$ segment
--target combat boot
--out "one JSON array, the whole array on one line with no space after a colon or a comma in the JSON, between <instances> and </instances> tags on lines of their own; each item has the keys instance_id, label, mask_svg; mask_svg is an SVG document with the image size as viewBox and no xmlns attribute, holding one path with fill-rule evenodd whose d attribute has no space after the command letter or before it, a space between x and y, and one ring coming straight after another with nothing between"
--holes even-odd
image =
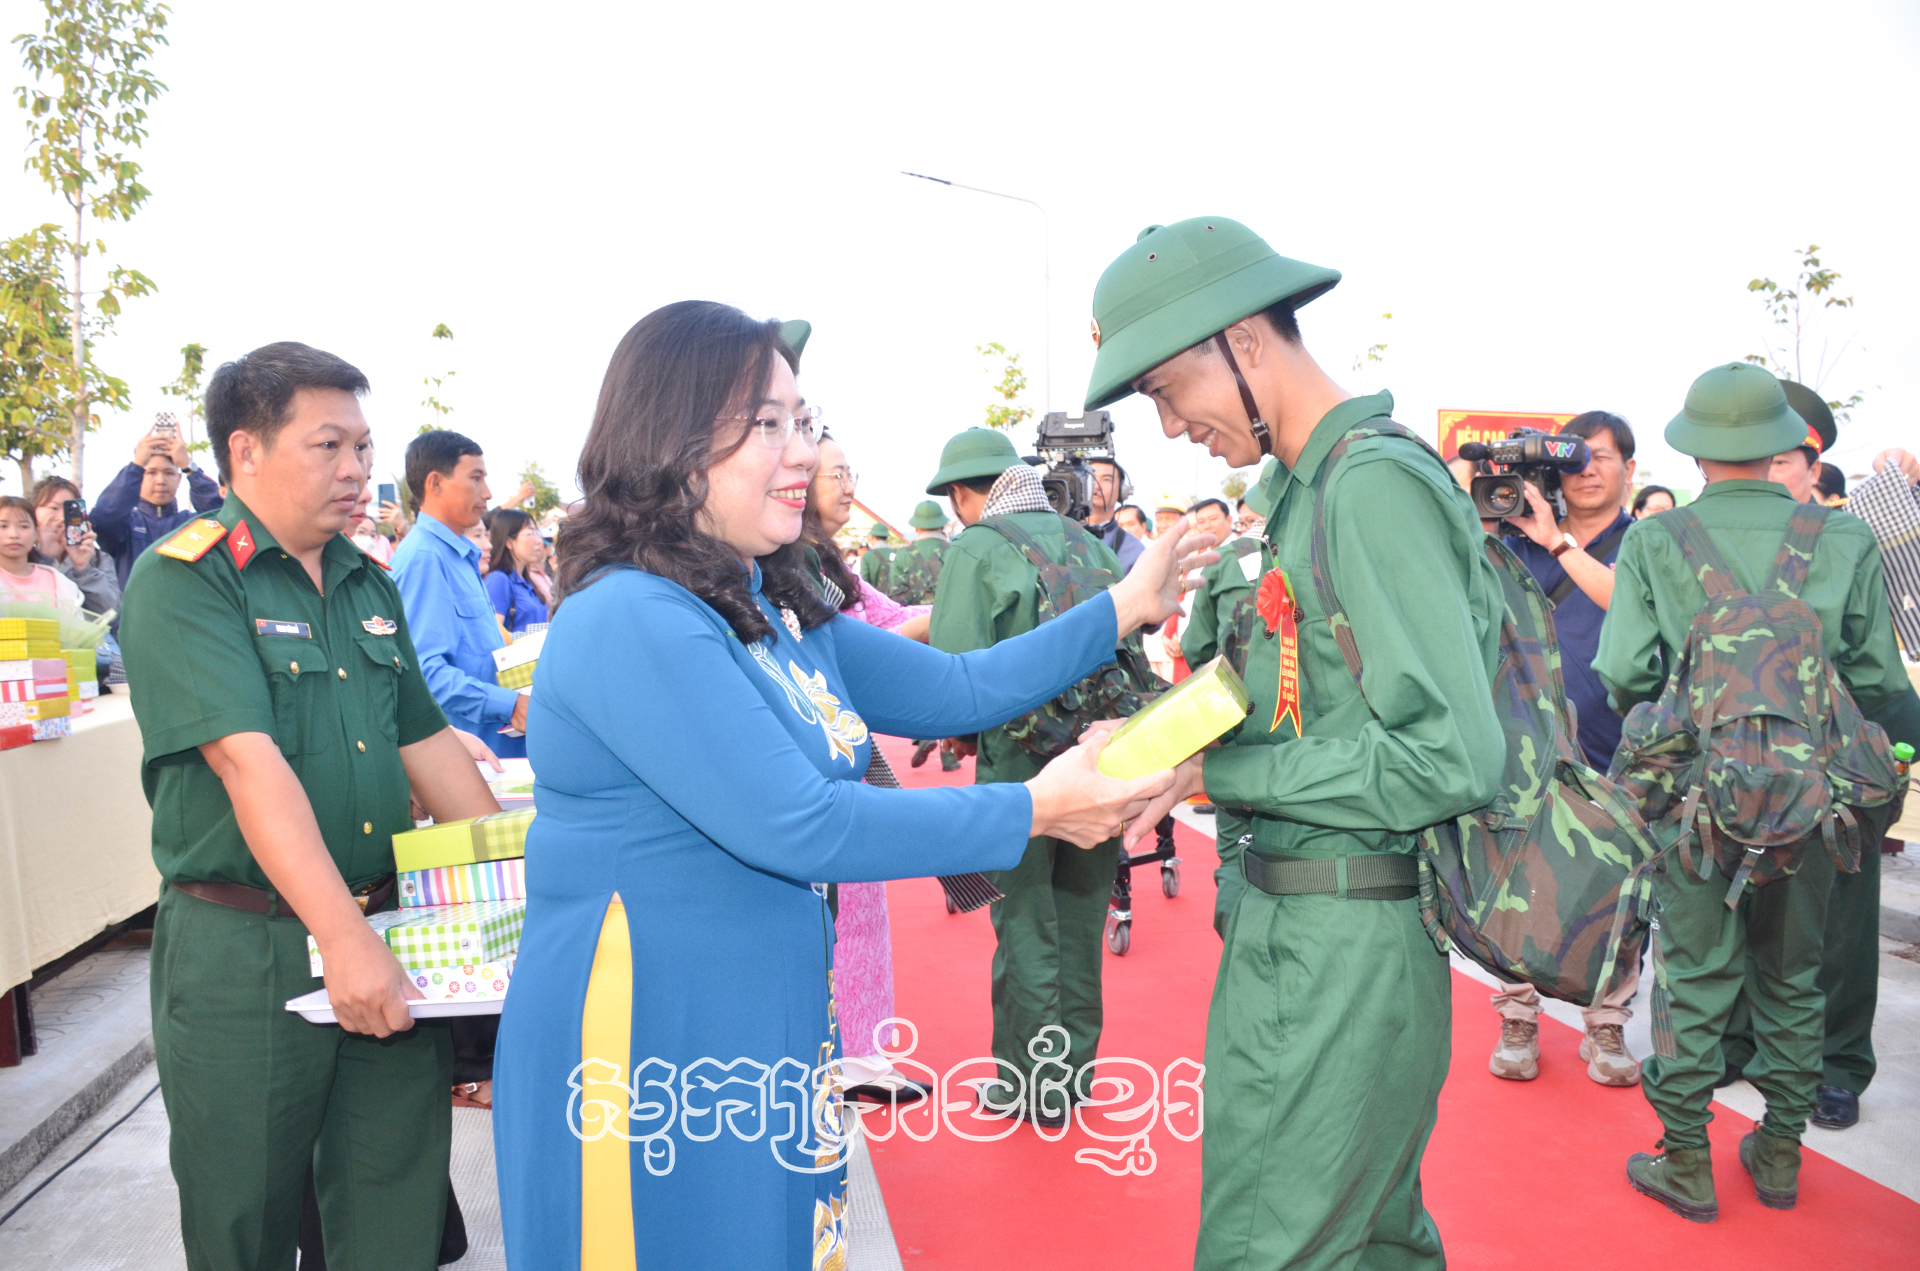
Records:
<instances>
[{"instance_id":1,"label":"combat boot","mask_svg":"<svg viewBox=\"0 0 1920 1271\"><path fill-rule=\"evenodd\" d=\"M1801 1160L1801 1146L1753 1131L1747 1134L1740 1143L1739 1160L1753 1180L1757 1197L1764 1206L1777 1209L1793 1209L1797 1201L1797 1175Z\"/></svg>"},{"instance_id":2,"label":"combat boot","mask_svg":"<svg viewBox=\"0 0 1920 1271\"><path fill-rule=\"evenodd\" d=\"M1713 1185L1710 1149L1669 1149L1658 1156L1637 1152L1628 1159L1627 1172L1630 1185L1640 1193L1660 1201L1674 1212L1691 1221L1705 1223L1717 1220L1718 1208Z\"/></svg>"}]
</instances>

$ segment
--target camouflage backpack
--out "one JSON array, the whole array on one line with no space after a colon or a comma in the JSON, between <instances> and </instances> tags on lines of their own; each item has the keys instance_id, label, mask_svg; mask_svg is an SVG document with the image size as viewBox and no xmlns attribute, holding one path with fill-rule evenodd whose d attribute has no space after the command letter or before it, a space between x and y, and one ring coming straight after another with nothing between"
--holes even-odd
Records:
<instances>
[{"instance_id":1,"label":"camouflage backpack","mask_svg":"<svg viewBox=\"0 0 1920 1271\"><path fill-rule=\"evenodd\" d=\"M1497 538L1486 535L1482 547L1498 573L1505 603L1500 632L1500 661L1490 687L1506 740L1505 765L1497 793L1488 805L1418 833L1422 917L1438 948L1454 947L1508 982L1527 981L1547 995L1591 1006L1611 988L1621 949L1634 945L1646 923L1650 884L1645 868L1659 853L1634 808L1613 783L1586 765L1574 741L1575 732L1561 672L1561 657L1546 598L1524 564ZM1314 586L1332 633L1364 701L1362 666L1352 627L1331 585L1323 514L1327 480L1322 480L1315 509L1311 554ZM1330 451L1323 470L1330 475L1353 442L1372 436L1398 436L1414 441L1438 464L1432 449L1397 423L1377 419L1348 432Z\"/></svg>"},{"instance_id":2,"label":"camouflage backpack","mask_svg":"<svg viewBox=\"0 0 1920 1271\"><path fill-rule=\"evenodd\" d=\"M933 602L937 581L944 562L944 545L935 539L922 539L895 554L887 569L885 592L896 604L907 605L929 604ZM934 550L924 550L923 545L929 546Z\"/></svg>"},{"instance_id":3,"label":"camouflage backpack","mask_svg":"<svg viewBox=\"0 0 1920 1271\"><path fill-rule=\"evenodd\" d=\"M1005 733L1023 749L1044 762L1070 749L1089 725L1100 720L1132 716L1164 685L1150 668L1137 633L1127 637L1116 650L1116 658L1053 699L1004 725ZM1120 578L1098 561L1098 542L1077 523L1061 517L1066 540L1065 560L1053 562L1032 537L1006 517L984 517L975 523L999 533L1024 554L1038 572L1038 623L1044 623L1111 588Z\"/></svg>"},{"instance_id":4,"label":"camouflage backpack","mask_svg":"<svg viewBox=\"0 0 1920 1271\"><path fill-rule=\"evenodd\" d=\"M1857 872L1862 851L1872 851L1899 814L1905 795L1885 731L1865 718L1823 649L1821 621L1799 596L1830 508L1803 503L1797 507L1763 589L1746 593L1693 510L1678 507L1655 517L1674 538L1709 599L1694 619L1661 696L1629 711L1611 773L1661 840L1676 849L1683 866L1704 882L1713 868L1731 880L1725 903L1732 908L1749 882L1756 887L1796 872L1808 848L1823 845L1842 872Z\"/></svg>"}]
</instances>

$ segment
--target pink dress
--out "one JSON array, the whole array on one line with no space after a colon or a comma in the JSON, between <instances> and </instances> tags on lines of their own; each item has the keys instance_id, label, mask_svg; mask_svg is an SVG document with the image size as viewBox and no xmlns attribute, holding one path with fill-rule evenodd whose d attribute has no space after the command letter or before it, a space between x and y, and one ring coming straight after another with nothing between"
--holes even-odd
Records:
<instances>
[{"instance_id":1,"label":"pink dress","mask_svg":"<svg viewBox=\"0 0 1920 1271\"><path fill-rule=\"evenodd\" d=\"M889 924L885 883L848 883L839 885L834 985L844 1054L851 1059L875 1055L874 1028L895 1013ZM930 612L930 605L900 606L861 579L859 602L843 611L847 616L893 631L908 620ZM898 1039L884 1036L881 1040L892 1046Z\"/></svg>"}]
</instances>

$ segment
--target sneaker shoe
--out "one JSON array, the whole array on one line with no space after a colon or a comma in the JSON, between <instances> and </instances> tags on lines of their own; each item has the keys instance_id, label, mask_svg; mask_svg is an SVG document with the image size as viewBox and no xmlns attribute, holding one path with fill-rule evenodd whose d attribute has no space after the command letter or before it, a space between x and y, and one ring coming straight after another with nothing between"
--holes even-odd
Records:
<instances>
[{"instance_id":1,"label":"sneaker shoe","mask_svg":"<svg viewBox=\"0 0 1920 1271\"><path fill-rule=\"evenodd\" d=\"M1630 1156L1627 1167L1628 1180L1633 1189L1664 1204L1673 1212L1693 1222L1706 1223L1715 1222L1718 1213L1708 1149L1669 1149L1658 1156L1638 1152Z\"/></svg>"},{"instance_id":2,"label":"sneaker shoe","mask_svg":"<svg viewBox=\"0 0 1920 1271\"><path fill-rule=\"evenodd\" d=\"M1816 1109L1811 1118L1813 1124L1829 1129L1843 1129L1855 1125L1859 1119L1859 1097L1854 1093L1835 1086L1822 1084L1817 1087L1817 1100Z\"/></svg>"},{"instance_id":3,"label":"sneaker shoe","mask_svg":"<svg viewBox=\"0 0 1920 1271\"><path fill-rule=\"evenodd\" d=\"M1580 1045L1578 1058L1588 1063L1588 1076L1596 1083L1609 1086L1632 1086L1640 1081L1640 1065L1625 1048L1622 1029L1620 1025L1604 1024L1589 1028Z\"/></svg>"},{"instance_id":4,"label":"sneaker shoe","mask_svg":"<svg viewBox=\"0 0 1920 1271\"><path fill-rule=\"evenodd\" d=\"M1528 1081L1536 1079L1539 1074L1538 1025L1534 1022L1503 1019L1499 1044L1491 1056L1489 1070L1494 1076L1509 1080Z\"/></svg>"},{"instance_id":5,"label":"sneaker shoe","mask_svg":"<svg viewBox=\"0 0 1920 1271\"><path fill-rule=\"evenodd\" d=\"M1739 1161L1752 1179L1758 1199L1763 1206L1776 1209L1794 1209L1797 1203L1797 1175L1801 1160L1801 1149L1799 1143L1789 1143L1752 1131L1741 1140L1739 1147Z\"/></svg>"}]
</instances>

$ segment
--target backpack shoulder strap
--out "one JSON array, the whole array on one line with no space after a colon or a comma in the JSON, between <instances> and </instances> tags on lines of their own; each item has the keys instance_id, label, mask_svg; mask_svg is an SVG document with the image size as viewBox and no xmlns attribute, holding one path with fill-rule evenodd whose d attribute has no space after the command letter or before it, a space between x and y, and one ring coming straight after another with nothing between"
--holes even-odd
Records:
<instances>
[{"instance_id":1,"label":"backpack shoulder strap","mask_svg":"<svg viewBox=\"0 0 1920 1271\"><path fill-rule=\"evenodd\" d=\"M1323 462L1315 498L1310 549L1311 569L1315 589L1336 644L1357 687L1361 686L1363 668L1351 624L1334 589L1328 557L1324 518L1324 503L1332 472L1355 442L1378 436L1397 436L1415 442L1439 461L1438 454L1420 437L1391 419L1383 416L1365 421L1346 432L1335 444Z\"/></svg>"},{"instance_id":2,"label":"backpack shoulder strap","mask_svg":"<svg viewBox=\"0 0 1920 1271\"><path fill-rule=\"evenodd\" d=\"M1689 507L1678 507L1657 514L1655 518L1675 539L1684 558L1712 602L1748 594L1740 586L1735 575L1697 515Z\"/></svg>"},{"instance_id":3,"label":"backpack shoulder strap","mask_svg":"<svg viewBox=\"0 0 1920 1271\"><path fill-rule=\"evenodd\" d=\"M1036 568L1043 568L1052 563L1034 538L1005 515L980 518L976 523L999 534L1010 542L1017 550L1021 551Z\"/></svg>"},{"instance_id":4,"label":"backpack shoulder strap","mask_svg":"<svg viewBox=\"0 0 1920 1271\"><path fill-rule=\"evenodd\" d=\"M1802 503L1797 505L1781 546L1772 566L1766 589L1798 597L1807 577L1817 541L1826 524L1831 509L1821 504Z\"/></svg>"}]
</instances>

